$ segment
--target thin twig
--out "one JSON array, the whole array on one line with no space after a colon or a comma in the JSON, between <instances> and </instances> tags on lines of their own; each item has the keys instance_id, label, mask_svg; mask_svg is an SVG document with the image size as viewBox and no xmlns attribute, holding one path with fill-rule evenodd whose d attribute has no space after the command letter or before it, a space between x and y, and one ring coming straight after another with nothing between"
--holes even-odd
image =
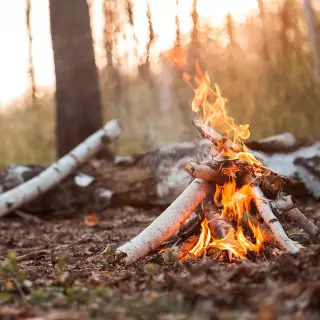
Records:
<instances>
[{"instance_id":1,"label":"thin twig","mask_svg":"<svg viewBox=\"0 0 320 320\"><path fill-rule=\"evenodd\" d=\"M20 262L34 259L35 258L48 254L51 251L47 249L43 249L41 250L37 250L26 254L21 256L18 256L16 259L17 262Z\"/></svg>"},{"instance_id":2,"label":"thin twig","mask_svg":"<svg viewBox=\"0 0 320 320\"><path fill-rule=\"evenodd\" d=\"M27 221L32 222L37 224L41 224L45 221L35 216L19 210L17 210L13 212L15 213L15 214L20 217Z\"/></svg>"}]
</instances>

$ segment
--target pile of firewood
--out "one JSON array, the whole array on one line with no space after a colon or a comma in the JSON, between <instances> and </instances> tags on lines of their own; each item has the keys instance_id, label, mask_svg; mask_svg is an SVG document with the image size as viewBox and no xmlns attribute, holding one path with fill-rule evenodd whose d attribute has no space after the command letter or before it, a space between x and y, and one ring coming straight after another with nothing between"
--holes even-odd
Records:
<instances>
[{"instance_id":1,"label":"pile of firewood","mask_svg":"<svg viewBox=\"0 0 320 320\"><path fill-rule=\"evenodd\" d=\"M279 220L281 216L291 221L293 225L302 229L314 240L320 236L320 229L300 211L290 193L298 183L296 180L285 177L261 165L259 166L242 160L225 157L224 149L230 149L241 154L243 146L236 145L230 140L222 137L211 128L207 127L200 120L193 122L203 137L212 142L210 156L203 162L189 162L185 167L186 172L195 178L192 182L172 204L152 223L136 237L116 250L116 256L127 263L131 263L160 247L167 249L171 245L170 253L174 252L178 258L192 257L198 244L202 241L209 242L211 233L218 240L226 237L229 231L234 229L234 222L224 218L219 214L221 206L218 199L212 199L216 188L234 180L238 188L242 186L247 185L253 203L252 208L258 212L264 239L268 239L279 247L292 254L297 254L302 246L289 238ZM205 227L200 222L206 220L210 231L209 235L199 231ZM207 250L200 250L201 254L205 254Z\"/></svg>"}]
</instances>

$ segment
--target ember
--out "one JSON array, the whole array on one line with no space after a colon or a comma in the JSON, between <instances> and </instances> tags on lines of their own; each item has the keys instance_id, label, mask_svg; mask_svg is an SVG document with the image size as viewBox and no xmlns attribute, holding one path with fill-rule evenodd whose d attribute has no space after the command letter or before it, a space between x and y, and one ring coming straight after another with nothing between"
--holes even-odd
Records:
<instances>
[{"instance_id":1,"label":"ember","mask_svg":"<svg viewBox=\"0 0 320 320\"><path fill-rule=\"evenodd\" d=\"M277 217L282 212L290 212L295 223L312 237L319 237L320 229L307 219L295 205L294 201L290 201L288 208L283 208L288 199L285 194L286 186L292 184L291 180L281 176L267 168L249 152L243 141L250 136L249 125L238 125L233 118L228 115L226 108L226 99L222 97L219 87L215 85L213 90L208 72L203 73L197 63L196 73L193 78L184 73L183 77L194 87L194 98L191 104L192 110L197 113L197 118L193 123L203 137L212 142L210 152L207 161L199 163L193 161L186 164L185 169L190 175L196 178L189 186L165 212L135 238L118 249L117 253L128 263L135 261L152 250L156 250L160 246L161 255L168 256L168 243L172 244L171 251L178 259L198 259L204 256L217 258L221 254L227 251L229 259L237 258L246 259L253 251L258 257L265 246L266 241L277 245L293 254L297 254L302 246L288 237ZM184 56L180 49L175 49L171 54L172 61L181 69L184 64ZM265 194L275 194L278 198L270 200L266 198ZM215 129L219 130L222 135L218 133Z\"/></svg>"}]
</instances>

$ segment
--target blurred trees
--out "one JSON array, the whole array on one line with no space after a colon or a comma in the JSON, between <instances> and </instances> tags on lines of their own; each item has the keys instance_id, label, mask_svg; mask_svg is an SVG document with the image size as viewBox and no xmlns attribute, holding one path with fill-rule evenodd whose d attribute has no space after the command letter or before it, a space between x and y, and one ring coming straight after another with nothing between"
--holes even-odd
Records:
<instances>
[{"instance_id":1,"label":"blurred trees","mask_svg":"<svg viewBox=\"0 0 320 320\"><path fill-rule=\"evenodd\" d=\"M88 4L86 0L50 0L50 12L51 34L53 47L56 79L56 138L57 156L61 157L102 126L102 117L100 100L99 83L94 55L92 34L91 29Z\"/></svg>"},{"instance_id":2,"label":"blurred trees","mask_svg":"<svg viewBox=\"0 0 320 320\"><path fill-rule=\"evenodd\" d=\"M270 60L269 53L268 42L267 37L267 33L266 28L267 30L266 19L265 8L264 4L264 0L258 0L259 16L261 22L262 46L262 57L265 61L269 61Z\"/></svg>"},{"instance_id":3,"label":"blurred trees","mask_svg":"<svg viewBox=\"0 0 320 320\"><path fill-rule=\"evenodd\" d=\"M28 76L31 89L31 97L33 102L35 102L36 92L35 76L34 71L33 52L32 53L33 47L33 38L32 34L30 16L31 18L31 0L26 0L26 24L28 40Z\"/></svg>"},{"instance_id":4,"label":"blurred trees","mask_svg":"<svg viewBox=\"0 0 320 320\"><path fill-rule=\"evenodd\" d=\"M318 29L319 30L312 5L311 0L304 0L304 8L306 20L308 28L308 32L311 50L312 59L314 71L314 79L318 86L320 85L320 39L320 31L318 36L317 34Z\"/></svg>"},{"instance_id":5,"label":"blurred trees","mask_svg":"<svg viewBox=\"0 0 320 320\"><path fill-rule=\"evenodd\" d=\"M122 154L149 150L172 141L191 140L197 136L190 122L194 115L189 106L195 92L182 78L182 72L194 73L195 61L199 60L202 67L221 88L223 96L229 99L227 106L230 115L240 123L249 123L253 140L288 130L299 137L320 137L319 123L320 113L320 87L317 82L319 66L320 16L319 7L311 6L312 1L284 0L257 0L257 10L240 23L232 13L226 15L225 24L215 25L198 14L198 0L190 0L186 12L184 0L171 0L176 6L176 11L170 13L172 36L172 46L181 46L188 54L188 63L183 70L175 68L166 57L168 52L155 56L162 30L154 23L157 12L155 3L161 5L158 0L142 0L138 3L132 0L117 1L101 0L105 24L101 41L95 43L106 62L100 73L100 81L104 118L120 117L126 129L120 139L118 152ZM64 127L57 144L62 144L80 128L82 136L77 143L88 133L101 125L98 83L93 57L92 40L86 1L82 0L51 0L56 9L51 11L52 31L57 79L57 132ZM34 131L25 126L25 130L35 135L20 141L21 135L7 127L5 131L14 145L18 145L17 156L23 154L28 161L34 161L29 151L37 147L33 142L43 140L39 145L47 153L40 157L40 149L35 153L39 159L48 159L47 155L52 155L52 150L48 153L43 146L47 145L52 148L53 133L47 137L53 125L52 110L48 111L48 117L44 118L45 110L52 108L53 102L42 99L43 108L39 114L45 121L37 119ZM28 152L22 151L22 146L30 144ZM189 34L185 32L186 21L190 24ZM141 37L141 25L145 34ZM14 153L9 160L14 161ZM17 149L6 146L10 150Z\"/></svg>"}]
</instances>

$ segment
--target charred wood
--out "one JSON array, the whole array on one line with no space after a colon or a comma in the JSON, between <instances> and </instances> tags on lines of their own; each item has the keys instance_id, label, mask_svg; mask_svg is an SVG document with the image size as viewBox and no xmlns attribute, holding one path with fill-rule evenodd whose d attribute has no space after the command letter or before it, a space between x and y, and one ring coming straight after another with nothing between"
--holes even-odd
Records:
<instances>
[{"instance_id":1,"label":"charred wood","mask_svg":"<svg viewBox=\"0 0 320 320\"><path fill-rule=\"evenodd\" d=\"M180 244L174 246L161 254L166 262L171 261L175 259L182 259L182 260L187 257L190 251L197 243L199 239L199 235L192 235Z\"/></svg>"}]
</instances>

